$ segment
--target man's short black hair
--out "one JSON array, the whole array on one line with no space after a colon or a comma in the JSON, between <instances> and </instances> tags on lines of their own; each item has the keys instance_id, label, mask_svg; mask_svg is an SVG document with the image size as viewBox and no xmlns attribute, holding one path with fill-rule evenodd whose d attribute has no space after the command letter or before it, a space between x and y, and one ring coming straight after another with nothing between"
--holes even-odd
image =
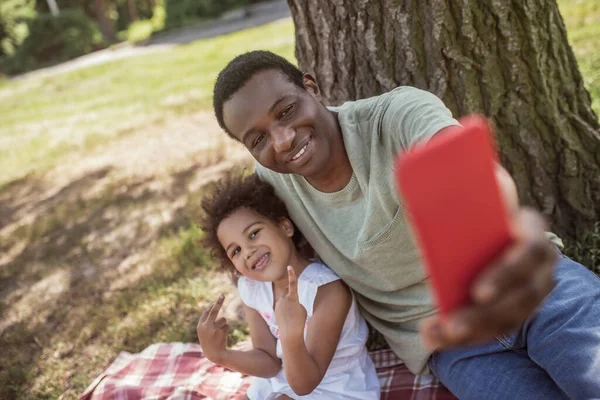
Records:
<instances>
[{"instance_id":1,"label":"man's short black hair","mask_svg":"<svg viewBox=\"0 0 600 400\"><path fill-rule=\"evenodd\" d=\"M256 73L267 70L276 70L280 72L292 83L304 89L303 74L298 68L284 58L268 51L259 50L245 53L238 56L228 63L228 65L219 73L214 87L213 96L213 106L216 118L222 129L231 137L237 140L227 128L224 123L223 116L223 106L226 101L230 100L233 95L242 88L249 79L253 77Z\"/></svg>"}]
</instances>

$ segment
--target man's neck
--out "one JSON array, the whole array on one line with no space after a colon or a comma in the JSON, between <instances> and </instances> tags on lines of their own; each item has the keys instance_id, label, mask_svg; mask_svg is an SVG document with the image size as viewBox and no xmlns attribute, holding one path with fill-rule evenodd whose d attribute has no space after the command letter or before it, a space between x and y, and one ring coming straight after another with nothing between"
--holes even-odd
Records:
<instances>
[{"instance_id":1,"label":"man's neck","mask_svg":"<svg viewBox=\"0 0 600 400\"><path fill-rule=\"evenodd\" d=\"M353 172L346 150L338 120L338 114L331 111L331 121L334 128L331 133L332 137L332 144L330 158L326 168L318 175L307 179L310 184L316 189L322 192L331 193L339 191L347 186L351 179Z\"/></svg>"}]
</instances>

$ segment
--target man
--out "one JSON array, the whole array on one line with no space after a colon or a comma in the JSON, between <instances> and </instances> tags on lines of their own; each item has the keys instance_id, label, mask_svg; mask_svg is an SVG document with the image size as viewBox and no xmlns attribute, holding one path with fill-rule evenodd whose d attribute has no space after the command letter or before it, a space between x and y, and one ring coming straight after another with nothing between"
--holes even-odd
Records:
<instances>
[{"instance_id":1,"label":"man","mask_svg":"<svg viewBox=\"0 0 600 400\"><path fill-rule=\"evenodd\" d=\"M441 320L436 316L418 254L411 237L392 175L392 161L399 151L424 142L457 122L439 99L431 94L414 88L401 87L383 95L330 108L322 104L317 81L282 58L268 52L257 51L244 54L233 60L220 74L214 89L214 109L219 124L233 138L244 144L257 161L256 173L274 186L286 205L293 220L319 255L355 292L363 314L373 327L383 334L390 346L414 373L426 372L429 365L448 388L461 398L558 398L566 393L573 398L580 398L600 389L596 378L584 378L594 371L600 376L600 332L600 312L592 307L594 301L600 300L600 286L589 271L558 255L556 248L546 237L543 220L537 212L519 209L515 184L503 167L497 166L497 178L518 230L517 240L472 286L473 305L460 310ZM572 325L578 339L590 345L561 350L571 369L567 374L557 365L544 364L542 357L554 360L547 350L534 354L526 353L535 348L562 345L547 338L563 324ZM549 301L539 316L532 315L550 291L557 300ZM577 279L578 289L574 290L572 282L565 285L566 270ZM583 363L580 347L597 351ZM570 316L582 310L589 315L575 319ZM563 306L569 299L572 309L565 313ZM480 344L467 348L446 349L468 344ZM534 346L528 332L536 333ZM553 291L555 271L558 285Z\"/></svg>"}]
</instances>

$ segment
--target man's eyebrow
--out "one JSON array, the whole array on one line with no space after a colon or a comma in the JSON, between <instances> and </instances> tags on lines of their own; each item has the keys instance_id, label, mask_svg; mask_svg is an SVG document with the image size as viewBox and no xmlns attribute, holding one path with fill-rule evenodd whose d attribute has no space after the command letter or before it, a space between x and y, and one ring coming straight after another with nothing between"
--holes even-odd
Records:
<instances>
[{"instance_id":1,"label":"man's eyebrow","mask_svg":"<svg viewBox=\"0 0 600 400\"><path fill-rule=\"evenodd\" d=\"M291 95L285 95L281 97L271 105L268 112L270 113L274 112L273 111L280 103L289 98L293 96Z\"/></svg>"},{"instance_id":2,"label":"man's eyebrow","mask_svg":"<svg viewBox=\"0 0 600 400\"><path fill-rule=\"evenodd\" d=\"M276 100L271 106L268 111L269 114L272 113L275 108L282 102L293 96L288 94L281 97ZM241 141L242 143L245 142L247 136L253 132L255 127L251 127L242 134Z\"/></svg>"}]
</instances>

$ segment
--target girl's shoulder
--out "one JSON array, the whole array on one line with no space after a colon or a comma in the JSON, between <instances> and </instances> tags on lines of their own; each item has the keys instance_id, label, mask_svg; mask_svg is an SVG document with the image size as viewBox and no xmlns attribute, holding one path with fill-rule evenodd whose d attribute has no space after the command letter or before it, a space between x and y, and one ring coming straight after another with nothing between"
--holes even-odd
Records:
<instances>
[{"instance_id":1,"label":"girl's shoulder","mask_svg":"<svg viewBox=\"0 0 600 400\"><path fill-rule=\"evenodd\" d=\"M321 286L340 280L339 276L321 262L315 261L308 266L307 266L298 278L298 289L299 301L306 309L309 317L311 317L313 313L316 296Z\"/></svg>"},{"instance_id":2,"label":"girl's shoulder","mask_svg":"<svg viewBox=\"0 0 600 400\"><path fill-rule=\"evenodd\" d=\"M321 286L330 283L334 281L340 280L340 278L337 274L324 264L317 260L313 260L313 262L307 266L298 278L299 282L304 282L312 284L317 286Z\"/></svg>"},{"instance_id":3,"label":"girl's shoulder","mask_svg":"<svg viewBox=\"0 0 600 400\"><path fill-rule=\"evenodd\" d=\"M266 282L256 281L243 276L238 279L237 286L239 295L243 303L252 308L256 309L260 309L264 308L265 304L269 304L268 298L270 298L271 284Z\"/></svg>"}]
</instances>

